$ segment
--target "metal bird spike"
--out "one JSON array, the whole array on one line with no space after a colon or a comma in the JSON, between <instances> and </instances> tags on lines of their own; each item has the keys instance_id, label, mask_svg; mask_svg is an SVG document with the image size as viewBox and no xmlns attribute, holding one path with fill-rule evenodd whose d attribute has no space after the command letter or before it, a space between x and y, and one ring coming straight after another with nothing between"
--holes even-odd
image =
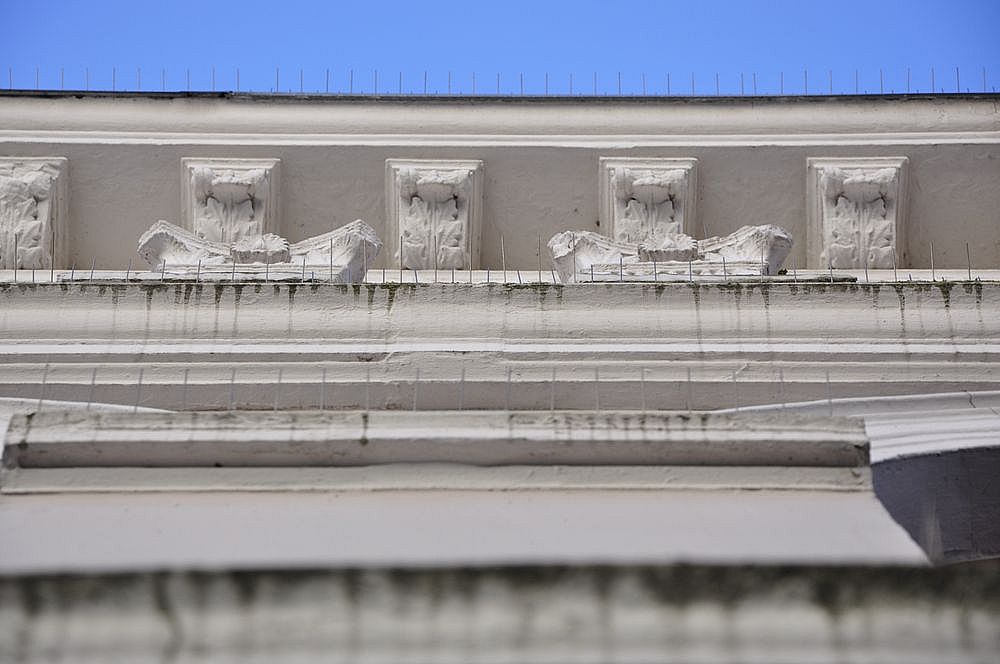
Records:
<instances>
[{"instance_id":1,"label":"metal bird spike","mask_svg":"<svg viewBox=\"0 0 1000 664\"><path fill-rule=\"evenodd\" d=\"M600 397L600 393L599 386L600 384L599 367L595 367L594 374L595 398L595 411L599 414L601 410Z\"/></svg>"},{"instance_id":2,"label":"metal bird spike","mask_svg":"<svg viewBox=\"0 0 1000 664\"><path fill-rule=\"evenodd\" d=\"M687 411L690 413L692 410L693 399L692 394L692 375L691 368L687 367L686 371L687 387L686 402L687 400Z\"/></svg>"},{"instance_id":3,"label":"metal bird spike","mask_svg":"<svg viewBox=\"0 0 1000 664\"><path fill-rule=\"evenodd\" d=\"M645 415L647 409L646 404L645 382L646 368L641 366L640 371L640 392L641 412Z\"/></svg>"},{"instance_id":4,"label":"metal bird spike","mask_svg":"<svg viewBox=\"0 0 1000 664\"><path fill-rule=\"evenodd\" d=\"M417 411L418 396L418 392L420 379L420 369L416 368L415 379L413 385L412 410Z\"/></svg>"},{"instance_id":5,"label":"metal bird spike","mask_svg":"<svg viewBox=\"0 0 1000 664\"><path fill-rule=\"evenodd\" d=\"M326 390L326 385L327 371L326 366L322 368L321 384L319 404L319 408L321 412L325 410Z\"/></svg>"},{"instance_id":6,"label":"metal bird spike","mask_svg":"<svg viewBox=\"0 0 1000 664\"><path fill-rule=\"evenodd\" d=\"M92 369L92 373L90 387L88 394L88 399L87 403L86 410L90 410L93 401L96 382L96 378L98 369L97 365Z\"/></svg>"},{"instance_id":7,"label":"metal bird spike","mask_svg":"<svg viewBox=\"0 0 1000 664\"><path fill-rule=\"evenodd\" d=\"M550 393L550 412L555 411L555 399L556 377L556 368L553 366L551 370Z\"/></svg>"},{"instance_id":8,"label":"metal bird spike","mask_svg":"<svg viewBox=\"0 0 1000 664\"><path fill-rule=\"evenodd\" d=\"M46 392L47 379L49 371L50 365L47 361L44 366L43 375L40 388L40 392L36 409L37 412L41 412Z\"/></svg>"},{"instance_id":9,"label":"metal bird spike","mask_svg":"<svg viewBox=\"0 0 1000 664\"><path fill-rule=\"evenodd\" d=\"M277 411L279 406L280 390L282 383L283 372L283 368L279 366L277 378L275 385L274 392L273 407L273 411Z\"/></svg>"},{"instance_id":10,"label":"metal bird spike","mask_svg":"<svg viewBox=\"0 0 1000 664\"><path fill-rule=\"evenodd\" d=\"M142 384L144 369L140 368L138 378L136 389L136 397L133 409L133 413L137 412L138 407L141 400L141 394Z\"/></svg>"},{"instance_id":11,"label":"metal bird spike","mask_svg":"<svg viewBox=\"0 0 1000 664\"><path fill-rule=\"evenodd\" d=\"M538 269L538 282L541 283L543 278L541 276L542 268L541 247L540 234L537 238L537 247Z\"/></svg>"},{"instance_id":12,"label":"metal bird spike","mask_svg":"<svg viewBox=\"0 0 1000 664\"><path fill-rule=\"evenodd\" d=\"M510 411L511 384L511 379L512 369L508 366L507 371L505 391L505 410Z\"/></svg>"},{"instance_id":13,"label":"metal bird spike","mask_svg":"<svg viewBox=\"0 0 1000 664\"><path fill-rule=\"evenodd\" d=\"M506 283L507 279L506 280L507 275L505 255L505 246L504 237L501 233L500 240L501 238L501 253L503 276L503 282Z\"/></svg>"}]
</instances>

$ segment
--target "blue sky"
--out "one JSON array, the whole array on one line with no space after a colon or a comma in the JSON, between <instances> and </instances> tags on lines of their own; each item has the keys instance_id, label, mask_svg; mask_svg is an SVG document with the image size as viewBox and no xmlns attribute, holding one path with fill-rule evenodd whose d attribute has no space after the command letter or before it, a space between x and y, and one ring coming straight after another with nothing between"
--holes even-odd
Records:
<instances>
[{"instance_id":1,"label":"blue sky","mask_svg":"<svg viewBox=\"0 0 1000 664\"><path fill-rule=\"evenodd\" d=\"M379 93L402 91L421 94L427 72L427 92L447 93L450 73L452 93L471 93L474 73L477 92L496 93L499 73L501 93L520 94L523 75L525 94L544 94L546 74L550 94L573 92L587 94L603 94L617 94L620 71L622 94L651 94L665 93L684 94L703 94L721 94L735 94L752 92L771 93L827 92L846 92L862 91L879 92L881 79L884 91L906 91L908 69L911 91L928 91L933 67L937 90L955 91L957 67L961 90L982 91L985 77L987 90L1000 89L1000 0L869 0L740 2L717 0L602 2L557 2L509 0L502 2L304 2L296 0L225 2L181 0L93 2L0 0L0 87L36 88L58 89L104 89L185 90L205 90L211 89L214 66L216 90L234 90L238 71L240 90L273 91L277 79L281 92L299 92L317 92L333 92L373 92L377 72Z\"/></svg>"}]
</instances>

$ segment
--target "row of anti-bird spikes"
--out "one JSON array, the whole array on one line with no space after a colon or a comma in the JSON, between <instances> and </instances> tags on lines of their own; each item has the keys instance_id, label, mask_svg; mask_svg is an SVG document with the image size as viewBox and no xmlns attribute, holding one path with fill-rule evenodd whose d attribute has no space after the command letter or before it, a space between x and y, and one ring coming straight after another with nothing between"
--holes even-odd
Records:
<instances>
[{"instance_id":1,"label":"row of anti-bird spikes","mask_svg":"<svg viewBox=\"0 0 1000 664\"><path fill-rule=\"evenodd\" d=\"M939 76L934 66L920 73L922 83L916 82L911 68L892 72L888 83L885 69L879 69L877 89L873 80L862 83L861 69L844 78L828 69L810 84L809 69L801 69L801 75L789 73L787 87L785 72L764 77L753 71L721 77L719 73L697 82L695 72L676 79L670 73L623 76L622 71L608 77L595 72L581 80L571 73L557 77L544 73L528 78L528 88L524 72L508 78L498 72L484 78L473 72L460 78L449 71L439 81L425 70L414 78L399 71L388 79L375 68L355 75L355 69L339 70L325 69L312 73L307 87L305 69L300 67L291 87L283 87L281 67L274 68L273 84L246 86L239 67L227 68L225 83L213 65L208 71L209 81L192 83L191 68L185 69L182 86L162 67L151 83L147 74L145 86L141 66L135 69L134 85L130 89L131 76L112 66L109 79L92 75L89 67L72 70L75 75L67 87L65 66L58 69L58 88L47 72L45 86L41 67L34 67L34 85L15 84L15 69L8 66L8 89L60 90L116 92L218 92L270 94L532 96L643 96L757 96L859 94L981 93L996 92L984 66L972 77L982 79L971 85L958 66Z\"/></svg>"},{"instance_id":2,"label":"row of anti-bird spikes","mask_svg":"<svg viewBox=\"0 0 1000 664\"><path fill-rule=\"evenodd\" d=\"M554 270L543 270L539 237L538 270L507 269L506 265L503 239L501 238L502 269L498 271L485 269L485 283L492 283L492 272L499 272L503 279L497 283L511 284L538 283L557 283ZM335 278L331 251L331 263L329 267L328 283L368 284L369 270L366 264L363 268L360 281L355 281L349 267L346 282ZM397 283L419 283L419 271L404 268L400 259ZM439 268L433 267L433 283L466 283L466 279L453 268L444 271L446 275L450 274L450 281L439 281ZM299 282L318 282L315 270L309 271L309 279L306 278L307 267L306 258L303 257ZM967 263L967 281L973 281L973 269L970 244L966 241L965 248ZM382 267L381 280L375 283L394 283L388 278L397 274L397 269ZM931 280L937 282L933 243L929 244ZM893 282L900 282L895 249L891 249ZM160 282L167 282L167 261L163 260L160 267ZM231 274L230 283L237 283L238 263L233 262L230 268ZM794 257L792 256L790 270L794 282L798 280L798 271ZM133 267L130 258L123 281L132 281ZM95 281L96 262L95 258L91 263L88 281ZM202 282L202 262L198 261L195 282ZM624 282L624 261L619 259L619 282ZM270 263L265 263L264 283L270 283ZM761 257L761 280L767 275L766 261ZM829 262L827 267L830 283L834 281L834 267ZM657 261L652 262L653 281L658 282ZM727 263L722 257L723 279L728 280ZM692 261L688 260L688 281L693 282ZM70 268L69 281L76 281L76 270L75 265ZM56 270L50 265L49 283L54 283ZM589 284L598 282L591 264ZM866 261L864 265L865 283L869 282L869 268ZM468 283L474 283L474 270L462 271L468 273ZM31 283L36 284L36 271L33 267L31 271ZM12 270L14 283L18 283L18 270ZM573 283L588 283L579 279L579 272ZM255 283L257 279L248 279L243 283ZM908 281L913 281L912 272L908 272ZM411 274L413 279L405 279L405 274ZM551 279L544 280L542 274L547 274ZM516 280L509 278L511 273L516 276ZM288 279L281 279L281 283L287 283ZM537 276L533 283L530 276ZM363 256L367 264L367 254Z\"/></svg>"},{"instance_id":3,"label":"row of anti-bird spikes","mask_svg":"<svg viewBox=\"0 0 1000 664\"><path fill-rule=\"evenodd\" d=\"M640 366L638 373L640 412L645 413L649 410L660 411L695 410L691 367L686 368L686 386L684 407L659 408L651 407L647 398L647 378L650 368ZM319 373L317 405L320 411L327 410L327 396L334 394L337 384L328 381L328 367L323 366ZM421 373L418 367L412 380L380 381L380 385L411 385L411 411L420 411L419 401ZM559 383L556 367L552 367L550 381L520 381L520 384L545 382L549 384L548 410L553 411L559 409L556 397L556 388ZM600 365L593 367L593 411L623 409L602 407ZM467 379L466 367L462 365L456 384L456 410L466 410L465 390ZM278 367L275 382L268 387L274 393L272 411L278 411L282 406L282 392L284 368ZM507 367L504 391L504 410L511 411L511 395L518 382L512 368ZM225 409L231 411L239 409L236 388L237 369L233 367L230 372L228 387L228 404ZM184 368L181 386L180 411L186 411L194 404L189 403L190 368ZM35 412L42 412L46 402L50 363L45 363ZM132 404L133 413L142 407L144 368L139 368L135 387L135 397ZM733 409L742 408L738 378L739 370L735 369L730 373L733 390ZM372 410L371 393L371 367L366 367L363 410ZM86 410L90 410L93 404L99 370L95 365L91 373ZM778 368L779 403L784 407L788 402L786 398L783 368ZM826 397L831 417L833 414L833 399L829 368L825 373ZM529 408L521 407L513 410L540 410L536 399ZM252 386L260 385L259 375L255 374ZM297 402L287 406L301 408L302 404ZM621 384L620 378L605 384ZM574 377L579 372L573 369Z\"/></svg>"}]
</instances>

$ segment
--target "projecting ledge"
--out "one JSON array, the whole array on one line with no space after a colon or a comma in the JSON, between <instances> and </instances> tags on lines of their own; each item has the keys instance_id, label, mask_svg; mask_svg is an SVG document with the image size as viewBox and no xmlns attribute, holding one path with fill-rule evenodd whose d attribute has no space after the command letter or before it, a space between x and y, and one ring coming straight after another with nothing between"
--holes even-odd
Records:
<instances>
[{"instance_id":1,"label":"projecting ledge","mask_svg":"<svg viewBox=\"0 0 1000 664\"><path fill-rule=\"evenodd\" d=\"M473 466L769 466L863 468L868 464L868 445L862 424L848 419L794 416L592 412L476 411L268 412L99 413L56 411L13 416L8 429L3 459L5 468L74 468L349 467L407 463L446 463Z\"/></svg>"}]
</instances>

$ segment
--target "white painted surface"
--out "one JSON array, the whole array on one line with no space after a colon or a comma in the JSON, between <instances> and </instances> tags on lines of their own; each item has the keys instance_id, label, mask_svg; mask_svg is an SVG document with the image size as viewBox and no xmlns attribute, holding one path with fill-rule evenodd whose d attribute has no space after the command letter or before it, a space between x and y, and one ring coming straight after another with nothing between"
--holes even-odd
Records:
<instances>
[{"instance_id":1,"label":"white painted surface","mask_svg":"<svg viewBox=\"0 0 1000 664\"><path fill-rule=\"evenodd\" d=\"M807 176L808 219L806 232L807 266L814 269L829 267L842 269L875 268L885 269L911 264L910 258L906 253L906 236L909 190L907 185L908 161L906 157L850 158L813 158L808 159Z\"/></svg>"},{"instance_id":2,"label":"white painted surface","mask_svg":"<svg viewBox=\"0 0 1000 664\"><path fill-rule=\"evenodd\" d=\"M929 243L934 243L938 268L963 266L967 241L979 266L1000 264L993 211L1000 208L1000 115L992 97L835 98L606 101L594 100L369 100L113 96L45 97L3 95L0 100L0 154L20 156L60 155L71 159L73 215L70 262L85 267L96 257L99 267L125 268L135 240L154 219L180 220L179 163L183 157L281 158L284 223L279 233L294 242L360 217L373 225L384 240L389 234L385 224L384 161L391 158L483 159L489 175L484 184L482 266L500 269L502 235L508 268L534 269L538 242L564 230L600 230L598 163L601 157L698 158L700 235L725 235L746 224L772 223L787 229L799 240L806 236L806 160L810 157L909 157L913 187L907 242L911 265L926 267ZM792 259L805 266L805 242L799 242Z\"/></svg>"},{"instance_id":3,"label":"white painted surface","mask_svg":"<svg viewBox=\"0 0 1000 664\"><path fill-rule=\"evenodd\" d=\"M813 283L529 285L422 284L345 286L286 284L88 284L69 285L0 285L0 394L39 398L44 380L48 398L87 401L92 380L96 381L94 400L169 408L228 409L231 382L236 408L319 407L321 394L328 408L452 409L460 406L476 409L644 409L695 410L839 397L997 389L1000 382L1000 290L994 282L839 284Z\"/></svg>"},{"instance_id":4,"label":"white painted surface","mask_svg":"<svg viewBox=\"0 0 1000 664\"><path fill-rule=\"evenodd\" d=\"M746 564L923 564L925 555L887 515L871 492L761 491L415 492L400 491L371 493L149 494L88 494L4 496L0 501L0 532L8 533L0 560L0 574L70 571L119 571L170 568L242 568L388 566L445 566L535 563L659 563L684 562Z\"/></svg>"},{"instance_id":5,"label":"white painted surface","mask_svg":"<svg viewBox=\"0 0 1000 664\"><path fill-rule=\"evenodd\" d=\"M977 448L1000 448L1000 391L966 392L843 398L723 410L718 412L780 412L819 415L855 417L864 421L870 444L871 463L877 463L895 458Z\"/></svg>"},{"instance_id":6,"label":"white painted surface","mask_svg":"<svg viewBox=\"0 0 1000 664\"><path fill-rule=\"evenodd\" d=\"M8 158L0 157L0 267L7 269L42 269L65 266L69 236L68 161L64 157Z\"/></svg>"},{"instance_id":7,"label":"white painted surface","mask_svg":"<svg viewBox=\"0 0 1000 664\"><path fill-rule=\"evenodd\" d=\"M385 172L386 220L385 226L387 254L381 264L416 270L421 269L479 269L483 212L484 162L477 160L387 159Z\"/></svg>"},{"instance_id":8,"label":"white painted surface","mask_svg":"<svg viewBox=\"0 0 1000 664\"><path fill-rule=\"evenodd\" d=\"M627 158L600 158L599 163L600 210L604 233L615 240L637 244L647 236L651 239L657 236L682 233L696 237L701 229L697 223L697 208L698 192L696 159L640 159Z\"/></svg>"},{"instance_id":9,"label":"white painted surface","mask_svg":"<svg viewBox=\"0 0 1000 664\"><path fill-rule=\"evenodd\" d=\"M251 159L181 158L181 217L184 228L209 241L228 243L268 234L278 234L280 227L280 159Z\"/></svg>"}]
</instances>

